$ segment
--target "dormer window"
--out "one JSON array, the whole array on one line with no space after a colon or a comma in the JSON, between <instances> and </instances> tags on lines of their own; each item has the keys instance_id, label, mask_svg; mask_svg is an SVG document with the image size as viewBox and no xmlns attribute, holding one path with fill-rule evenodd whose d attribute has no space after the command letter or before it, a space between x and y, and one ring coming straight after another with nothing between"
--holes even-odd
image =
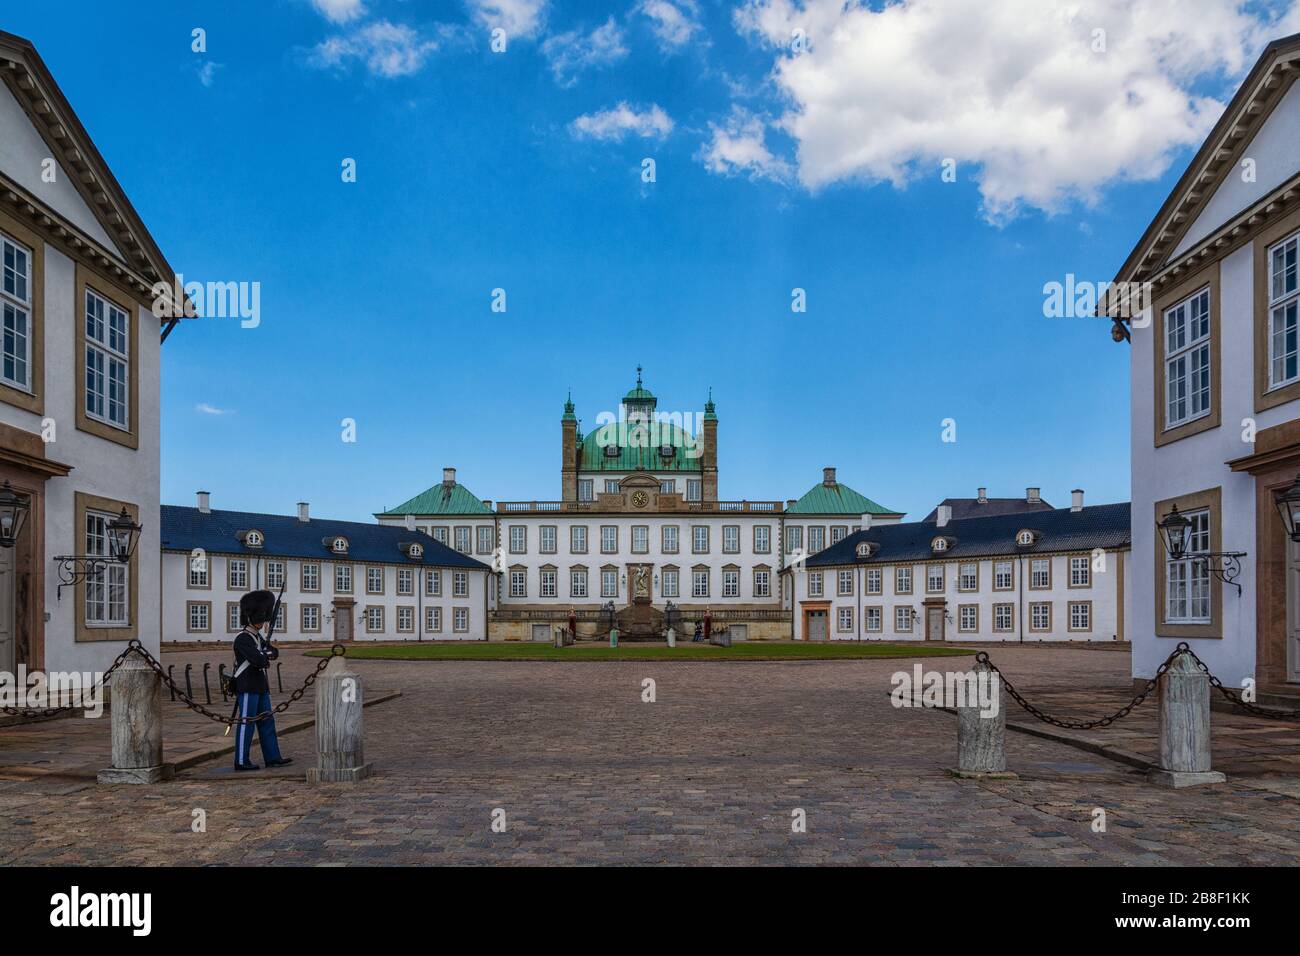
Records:
<instances>
[{"instance_id":1,"label":"dormer window","mask_svg":"<svg viewBox=\"0 0 1300 956\"><path fill-rule=\"evenodd\" d=\"M949 543L945 537L937 537L933 539L931 547L933 553L940 553L948 551Z\"/></svg>"},{"instance_id":2,"label":"dormer window","mask_svg":"<svg viewBox=\"0 0 1300 956\"><path fill-rule=\"evenodd\" d=\"M879 544L875 542L860 542L856 547L855 551L857 558L869 558L875 555L879 550Z\"/></svg>"},{"instance_id":3,"label":"dormer window","mask_svg":"<svg viewBox=\"0 0 1300 956\"><path fill-rule=\"evenodd\" d=\"M246 531L238 532L237 535L245 547L250 548L259 549L263 547L264 541L264 536L259 530L248 530Z\"/></svg>"},{"instance_id":4,"label":"dormer window","mask_svg":"<svg viewBox=\"0 0 1300 956\"><path fill-rule=\"evenodd\" d=\"M412 560L419 560L422 556L424 552L423 545L417 542L412 542L408 543L402 543L398 546L408 558Z\"/></svg>"},{"instance_id":5,"label":"dormer window","mask_svg":"<svg viewBox=\"0 0 1300 956\"><path fill-rule=\"evenodd\" d=\"M1016 536L1016 543L1018 547L1029 547L1034 545L1038 538L1038 533L1029 529L1021 529Z\"/></svg>"},{"instance_id":6,"label":"dormer window","mask_svg":"<svg viewBox=\"0 0 1300 956\"><path fill-rule=\"evenodd\" d=\"M346 537L340 535L323 539L323 544L332 552L336 554L347 554L349 547L349 543Z\"/></svg>"},{"instance_id":7,"label":"dormer window","mask_svg":"<svg viewBox=\"0 0 1300 956\"><path fill-rule=\"evenodd\" d=\"M662 458L670 458L674 457L675 449L671 444L665 444L660 446L659 452Z\"/></svg>"},{"instance_id":8,"label":"dormer window","mask_svg":"<svg viewBox=\"0 0 1300 956\"><path fill-rule=\"evenodd\" d=\"M608 458L615 458L619 456L620 452L619 445L611 443L603 447L604 456Z\"/></svg>"}]
</instances>

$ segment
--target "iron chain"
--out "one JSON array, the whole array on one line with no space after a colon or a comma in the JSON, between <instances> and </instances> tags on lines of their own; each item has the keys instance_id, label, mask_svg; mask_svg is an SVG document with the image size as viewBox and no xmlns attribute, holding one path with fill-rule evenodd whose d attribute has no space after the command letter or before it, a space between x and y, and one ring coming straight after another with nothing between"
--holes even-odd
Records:
<instances>
[{"instance_id":1,"label":"iron chain","mask_svg":"<svg viewBox=\"0 0 1300 956\"><path fill-rule=\"evenodd\" d=\"M0 711L7 715L20 717L29 720L46 720L75 709L84 705L86 694L83 690L81 697L81 703L36 709L13 707L0 705ZM125 650L117 656L112 664L104 673L100 680L100 689L106 686L112 674L124 661L132 649L132 645L138 644L138 641L131 641Z\"/></svg>"}]
</instances>

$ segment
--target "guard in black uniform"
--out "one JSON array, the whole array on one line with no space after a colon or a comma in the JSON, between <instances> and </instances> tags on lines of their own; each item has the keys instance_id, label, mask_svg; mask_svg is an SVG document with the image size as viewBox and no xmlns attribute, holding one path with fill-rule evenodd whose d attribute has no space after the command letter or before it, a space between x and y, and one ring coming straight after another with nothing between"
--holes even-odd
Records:
<instances>
[{"instance_id":1,"label":"guard in black uniform","mask_svg":"<svg viewBox=\"0 0 1300 956\"><path fill-rule=\"evenodd\" d=\"M262 633L262 628L272 622L276 603L275 595L268 590L256 590L242 596L240 606L244 627L234 640L236 700L236 717L249 717L264 713L265 717L255 722L242 722L236 725L235 771L259 770L259 766L251 762L251 751L254 726L266 766L282 766L292 762L291 758L282 757L278 745L267 674L269 663L278 658L278 651Z\"/></svg>"}]
</instances>

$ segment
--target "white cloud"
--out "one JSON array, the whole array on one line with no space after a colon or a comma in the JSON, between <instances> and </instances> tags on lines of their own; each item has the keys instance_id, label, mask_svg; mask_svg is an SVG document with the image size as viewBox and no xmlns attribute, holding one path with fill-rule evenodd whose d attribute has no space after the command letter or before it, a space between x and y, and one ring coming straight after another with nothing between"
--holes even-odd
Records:
<instances>
[{"instance_id":1,"label":"white cloud","mask_svg":"<svg viewBox=\"0 0 1300 956\"><path fill-rule=\"evenodd\" d=\"M788 181L793 176L789 163L771 152L765 142L765 124L761 118L738 106L733 106L731 114L721 126L710 122L711 139L699 149L696 158L712 172L729 176L743 174L752 179L767 179L778 182Z\"/></svg>"},{"instance_id":2,"label":"white cloud","mask_svg":"<svg viewBox=\"0 0 1300 956\"><path fill-rule=\"evenodd\" d=\"M690 42L694 34L702 29L698 19L699 11L697 3L693 0L641 0L637 7L638 11L652 21L651 28L663 49L670 50L679 48Z\"/></svg>"},{"instance_id":3,"label":"white cloud","mask_svg":"<svg viewBox=\"0 0 1300 956\"><path fill-rule=\"evenodd\" d=\"M200 402L195 406L195 410L201 413L209 415L218 416L229 414L229 410L219 408L209 404Z\"/></svg>"},{"instance_id":4,"label":"white cloud","mask_svg":"<svg viewBox=\"0 0 1300 956\"><path fill-rule=\"evenodd\" d=\"M1243 0L1094 0L1085 6L1070 0L903 0L875 9L841 0L750 0L734 14L738 28L777 50L772 78L791 105L778 123L797 143L797 180L811 190L843 180L886 181L898 186L919 175L937 175L945 157L957 160L959 178L973 177L979 185L988 219L1005 222L1026 205L1056 213L1075 200L1094 202L1104 184L1120 180L1147 180L1163 175L1177 149L1199 144L1222 110L1222 103L1196 89L1243 73L1277 25L1252 14ZM794 29L804 30L811 47L799 55L790 50ZM1104 30L1105 52L1094 51L1099 30Z\"/></svg>"},{"instance_id":5,"label":"white cloud","mask_svg":"<svg viewBox=\"0 0 1300 956\"><path fill-rule=\"evenodd\" d=\"M577 81L577 74L589 68L605 66L622 59L629 52L623 44L623 32L612 16L605 23L584 36L579 29L548 37L541 47L542 53L547 57L556 82L564 87L573 86Z\"/></svg>"},{"instance_id":6,"label":"white cloud","mask_svg":"<svg viewBox=\"0 0 1300 956\"><path fill-rule=\"evenodd\" d=\"M437 47L437 41L422 37L411 27L379 19L346 34L333 37L317 45L311 53L310 62L317 67L344 67L354 60L362 62L371 73L386 78L406 76L419 72L428 57Z\"/></svg>"},{"instance_id":7,"label":"white cloud","mask_svg":"<svg viewBox=\"0 0 1300 956\"><path fill-rule=\"evenodd\" d=\"M346 23L359 18L367 12L363 0L311 0L313 7L322 15L332 22L339 24Z\"/></svg>"},{"instance_id":8,"label":"white cloud","mask_svg":"<svg viewBox=\"0 0 1300 956\"><path fill-rule=\"evenodd\" d=\"M530 39L542 31L548 0L465 0L470 11L478 22L489 29L499 27L505 30L507 41L514 39Z\"/></svg>"},{"instance_id":9,"label":"white cloud","mask_svg":"<svg viewBox=\"0 0 1300 956\"><path fill-rule=\"evenodd\" d=\"M196 71L200 82L202 86L210 88L214 83L216 71L223 65L210 61L205 61L198 66Z\"/></svg>"},{"instance_id":10,"label":"white cloud","mask_svg":"<svg viewBox=\"0 0 1300 956\"><path fill-rule=\"evenodd\" d=\"M645 138L663 137L669 134L673 128L673 122L663 109L656 104L640 110L620 101L614 108L577 117L570 125L571 133L580 138L588 138L606 141L621 141L628 133Z\"/></svg>"}]
</instances>

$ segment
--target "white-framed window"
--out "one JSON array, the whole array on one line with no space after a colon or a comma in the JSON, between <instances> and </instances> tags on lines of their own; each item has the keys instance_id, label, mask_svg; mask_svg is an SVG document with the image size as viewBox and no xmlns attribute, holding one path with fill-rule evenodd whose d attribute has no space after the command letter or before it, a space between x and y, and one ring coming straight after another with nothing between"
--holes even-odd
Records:
<instances>
[{"instance_id":1,"label":"white-framed window","mask_svg":"<svg viewBox=\"0 0 1300 956\"><path fill-rule=\"evenodd\" d=\"M454 530L454 546L456 551L466 554L470 554L471 528L467 526L457 526Z\"/></svg>"},{"instance_id":2,"label":"white-framed window","mask_svg":"<svg viewBox=\"0 0 1300 956\"><path fill-rule=\"evenodd\" d=\"M756 525L754 528L754 549L755 553L770 553L771 549L771 530L769 526L765 525Z\"/></svg>"},{"instance_id":3,"label":"white-framed window","mask_svg":"<svg viewBox=\"0 0 1300 956\"><path fill-rule=\"evenodd\" d=\"M994 631L1011 631L1014 627L1014 605L1007 603L994 604Z\"/></svg>"},{"instance_id":4,"label":"white-framed window","mask_svg":"<svg viewBox=\"0 0 1300 956\"><path fill-rule=\"evenodd\" d=\"M527 530L526 526L515 525L509 527L509 547L510 553L521 554L526 553L527 537Z\"/></svg>"},{"instance_id":5,"label":"white-framed window","mask_svg":"<svg viewBox=\"0 0 1300 956\"><path fill-rule=\"evenodd\" d=\"M367 632L372 633L382 632L384 628L384 608L381 606L368 606L365 611L365 624Z\"/></svg>"},{"instance_id":6,"label":"white-framed window","mask_svg":"<svg viewBox=\"0 0 1300 956\"><path fill-rule=\"evenodd\" d=\"M617 553L618 549L618 527L606 525L600 527L601 541L601 553Z\"/></svg>"},{"instance_id":7,"label":"white-framed window","mask_svg":"<svg viewBox=\"0 0 1300 956\"><path fill-rule=\"evenodd\" d=\"M188 607L189 614L188 619L188 630L205 632L210 630L210 604L206 602L189 602Z\"/></svg>"},{"instance_id":8,"label":"white-framed window","mask_svg":"<svg viewBox=\"0 0 1300 956\"><path fill-rule=\"evenodd\" d=\"M1085 631L1091 629L1091 602L1069 602L1069 609L1070 631Z\"/></svg>"},{"instance_id":9,"label":"white-framed window","mask_svg":"<svg viewBox=\"0 0 1300 956\"><path fill-rule=\"evenodd\" d=\"M397 571L397 581L396 583L398 595L414 595L414 569L410 568L399 568Z\"/></svg>"},{"instance_id":10,"label":"white-framed window","mask_svg":"<svg viewBox=\"0 0 1300 956\"><path fill-rule=\"evenodd\" d=\"M1035 558L1030 561L1030 589L1048 589L1051 585L1050 559L1044 558Z\"/></svg>"},{"instance_id":11,"label":"white-framed window","mask_svg":"<svg viewBox=\"0 0 1300 956\"><path fill-rule=\"evenodd\" d=\"M457 571L452 574L453 582L453 597L463 597L468 596L468 572L461 571Z\"/></svg>"},{"instance_id":12,"label":"white-framed window","mask_svg":"<svg viewBox=\"0 0 1300 956\"><path fill-rule=\"evenodd\" d=\"M468 624L469 620L467 608L459 607L453 609L453 631L460 633L468 632L469 629Z\"/></svg>"},{"instance_id":13,"label":"white-framed window","mask_svg":"<svg viewBox=\"0 0 1300 956\"><path fill-rule=\"evenodd\" d=\"M661 530L662 548L663 553L670 554L678 553L679 549L679 528L675 525L664 525Z\"/></svg>"},{"instance_id":14,"label":"white-framed window","mask_svg":"<svg viewBox=\"0 0 1300 956\"><path fill-rule=\"evenodd\" d=\"M266 588L277 592L285 583L285 575L286 567L285 562L277 560L269 560L266 565Z\"/></svg>"},{"instance_id":15,"label":"white-framed window","mask_svg":"<svg viewBox=\"0 0 1300 956\"><path fill-rule=\"evenodd\" d=\"M868 568L866 572L866 594L871 595L878 595L882 594L883 588L883 570L880 568Z\"/></svg>"},{"instance_id":16,"label":"white-framed window","mask_svg":"<svg viewBox=\"0 0 1300 956\"><path fill-rule=\"evenodd\" d=\"M849 595L853 594L854 572L849 568L844 570L839 570L837 574L837 595Z\"/></svg>"},{"instance_id":17,"label":"white-framed window","mask_svg":"<svg viewBox=\"0 0 1300 956\"><path fill-rule=\"evenodd\" d=\"M1036 602L1030 604L1030 629L1034 631L1046 631L1051 629L1051 604L1047 602Z\"/></svg>"},{"instance_id":18,"label":"white-framed window","mask_svg":"<svg viewBox=\"0 0 1300 956\"><path fill-rule=\"evenodd\" d=\"M723 525L723 553L739 553L740 549L740 530L739 526L733 525Z\"/></svg>"},{"instance_id":19,"label":"white-framed window","mask_svg":"<svg viewBox=\"0 0 1300 956\"><path fill-rule=\"evenodd\" d=\"M318 592L320 589L320 567L318 563L312 562L303 562L300 567L300 589L303 591Z\"/></svg>"},{"instance_id":20,"label":"white-framed window","mask_svg":"<svg viewBox=\"0 0 1300 956\"><path fill-rule=\"evenodd\" d=\"M477 543L476 552L481 555L491 554L495 546L495 535L493 526L480 526L476 529Z\"/></svg>"},{"instance_id":21,"label":"white-framed window","mask_svg":"<svg viewBox=\"0 0 1300 956\"><path fill-rule=\"evenodd\" d=\"M555 571L547 569L540 571L539 582L539 595L544 598L553 598L557 596L557 576Z\"/></svg>"},{"instance_id":22,"label":"white-framed window","mask_svg":"<svg viewBox=\"0 0 1300 956\"><path fill-rule=\"evenodd\" d=\"M432 528L432 536L434 540L446 546L449 540L448 533L448 528L444 526L437 526Z\"/></svg>"},{"instance_id":23,"label":"white-framed window","mask_svg":"<svg viewBox=\"0 0 1300 956\"><path fill-rule=\"evenodd\" d=\"M335 591L341 593L350 593L353 588L353 582L352 569L351 565L345 564L335 564Z\"/></svg>"},{"instance_id":24,"label":"white-framed window","mask_svg":"<svg viewBox=\"0 0 1300 956\"><path fill-rule=\"evenodd\" d=\"M978 605L960 605L958 611L958 627L959 631L968 633L978 631Z\"/></svg>"},{"instance_id":25,"label":"white-framed window","mask_svg":"<svg viewBox=\"0 0 1300 956\"><path fill-rule=\"evenodd\" d=\"M425 633L438 633L442 631L442 611L441 607L434 606L425 608Z\"/></svg>"},{"instance_id":26,"label":"white-framed window","mask_svg":"<svg viewBox=\"0 0 1300 956\"><path fill-rule=\"evenodd\" d=\"M129 317L127 312L91 289L86 289L85 308L85 411L88 416L123 430L130 429L129 386Z\"/></svg>"},{"instance_id":27,"label":"white-framed window","mask_svg":"<svg viewBox=\"0 0 1300 956\"><path fill-rule=\"evenodd\" d=\"M932 564L927 566L926 585L927 593L943 593L945 589L945 566L941 564Z\"/></svg>"},{"instance_id":28,"label":"white-framed window","mask_svg":"<svg viewBox=\"0 0 1300 956\"><path fill-rule=\"evenodd\" d=\"M706 569L692 570L692 597L709 597L709 571Z\"/></svg>"},{"instance_id":29,"label":"white-framed window","mask_svg":"<svg viewBox=\"0 0 1300 956\"><path fill-rule=\"evenodd\" d=\"M823 549L825 529L819 526L807 527L808 552L811 554L816 553Z\"/></svg>"},{"instance_id":30,"label":"white-framed window","mask_svg":"<svg viewBox=\"0 0 1300 956\"><path fill-rule=\"evenodd\" d=\"M786 527L786 550L788 554L798 550L802 547L803 539L803 530L802 526L792 525Z\"/></svg>"},{"instance_id":31,"label":"white-framed window","mask_svg":"<svg viewBox=\"0 0 1300 956\"><path fill-rule=\"evenodd\" d=\"M320 606L316 604L302 604L300 610L300 627L303 632L315 632L320 630Z\"/></svg>"},{"instance_id":32,"label":"white-framed window","mask_svg":"<svg viewBox=\"0 0 1300 956\"><path fill-rule=\"evenodd\" d=\"M619 589L618 570L606 569L601 571L601 597L612 598L617 598Z\"/></svg>"},{"instance_id":33,"label":"white-framed window","mask_svg":"<svg viewBox=\"0 0 1300 956\"><path fill-rule=\"evenodd\" d=\"M994 563L994 590L1011 590L1014 585L1014 570L1013 563L1009 561L999 561Z\"/></svg>"},{"instance_id":34,"label":"white-framed window","mask_svg":"<svg viewBox=\"0 0 1300 956\"><path fill-rule=\"evenodd\" d=\"M964 592L970 592L978 590L978 564L973 562L959 564L958 585L958 590Z\"/></svg>"},{"instance_id":35,"label":"white-framed window","mask_svg":"<svg viewBox=\"0 0 1300 956\"><path fill-rule=\"evenodd\" d=\"M676 482L672 479L664 479L660 481L660 489L662 494L673 494L676 490Z\"/></svg>"},{"instance_id":36,"label":"white-framed window","mask_svg":"<svg viewBox=\"0 0 1300 956\"><path fill-rule=\"evenodd\" d=\"M830 529L830 542L833 544L838 542L847 536L848 530L847 526L832 526Z\"/></svg>"},{"instance_id":37,"label":"white-framed window","mask_svg":"<svg viewBox=\"0 0 1300 956\"><path fill-rule=\"evenodd\" d=\"M231 633L235 633L242 630L243 625L240 607L238 602L229 602L227 605L227 631Z\"/></svg>"},{"instance_id":38,"label":"white-framed window","mask_svg":"<svg viewBox=\"0 0 1300 956\"><path fill-rule=\"evenodd\" d=\"M736 570L724 569L723 574L723 597L737 597L739 594L739 571Z\"/></svg>"},{"instance_id":39,"label":"white-framed window","mask_svg":"<svg viewBox=\"0 0 1300 956\"><path fill-rule=\"evenodd\" d=\"M31 366L32 348L31 309L33 303L32 259L30 250L0 233L0 247L2 251L3 269L0 285L0 318L2 322L3 350L0 365L0 380L6 384L25 391L33 391Z\"/></svg>"},{"instance_id":40,"label":"white-framed window","mask_svg":"<svg viewBox=\"0 0 1300 956\"><path fill-rule=\"evenodd\" d=\"M590 502L594 500L594 488L592 479L579 479L577 488L578 500L584 502Z\"/></svg>"},{"instance_id":41,"label":"white-framed window","mask_svg":"<svg viewBox=\"0 0 1300 956\"><path fill-rule=\"evenodd\" d=\"M864 608L865 618L865 630L869 632L880 632L882 629L882 610L878 605Z\"/></svg>"},{"instance_id":42,"label":"white-framed window","mask_svg":"<svg viewBox=\"0 0 1300 956\"><path fill-rule=\"evenodd\" d=\"M663 570L661 577L661 584L662 596L665 598L679 597L679 572L676 570Z\"/></svg>"},{"instance_id":43,"label":"white-framed window","mask_svg":"<svg viewBox=\"0 0 1300 956\"><path fill-rule=\"evenodd\" d=\"M575 525L570 527L570 539L571 537L570 549L571 553L586 553L588 549L587 538L587 526Z\"/></svg>"},{"instance_id":44,"label":"white-framed window","mask_svg":"<svg viewBox=\"0 0 1300 956\"><path fill-rule=\"evenodd\" d=\"M1086 556L1072 556L1070 560L1070 587L1091 587L1091 567L1090 558Z\"/></svg>"},{"instance_id":45,"label":"white-framed window","mask_svg":"<svg viewBox=\"0 0 1300 956\"><path fill-rule=\"evenodd\" d=\"M614 479L605 479L605 492L609 494L615 494L619 493L620 489L619 481ZM607 446L608 448L617 446Z\"/></svg>"},{"instance_id":46,"label":"white-framed window","mask_svg":"<svg viewBox=\"0 0 1300 956\"><path fill-rule=\"evenodd\" d=\"M442 572L438 569L427 569L425 573L425 596L438 597L442 596Z\"/></svg>"},{"instance_id":47,"label":"white-framed window","mask_svg":"<svg viewBox=\"0 0 1300 956\"><path fill-rule=\"evenodd\" d=\"M414 608L409 606L399 606L397 609L397 631L404 633L414 633Z\"/></svg>"},{"instance_id":48,"label":"white-framed window","mask_svg":"<svg viewBox=\"0 0 1300 956\"><path fill-rule=\"evenodd\" d=\"M823 572L808 572L808 593L809 597L820 597L824 596L824 581Z\"/></svg>"},{"instance_id":49,"label":"white-framed window","mask_svg":"<svg viewBox=\"0 0 1300 956\"><path fill-rule=\"evenodd\" d=\"M552 554L557 552L557 528L554 526L541 526L539 530L539 550L541 553Z\"/></svg>"},{"instance_id":50,"label":"white-framed window","mask_svg":"<svg viewBox=\"0 0 1300 956\"><path fill-rule=\"evenodd\" d=\"M686 484L686 493L685 500L695 502L701 501L702 497L702 481L699 479L687 479Z\"/></svg>"},{"instance_id":51,"label":"white-framed window","mask_svg":"<svg viewBox=\"0 0 1300 956\"><path fill-rule=\"evenodd\" d=\"M1206 287L1165 311L1166 429L1210 414L1211 389L1210 290ZM1294 364L1294 331L1291 336Z\"/></svg>"},{"instance_id":52,"label":"white-framed window","mask_svg":"<svg viewBox=\"0 0 1300 956\"><path fill-rule=\"evenodd\" d=\"M853 631L853 613L854 609L851 607L839 607L837 615L837 630L840 632L849 632Z\"/></svg>"},{"instance_id":53,"label":"white-framed window","mask_svg":"<svg viewBox=\"0 0 1300 956\"><path fill-rule=\"evenodd\" d=\"M509 591L511 598L527 597L526 577L527 579L526 571L522 570L513 570L509 572L510 587L509 585Z\"/></svg>"},{"instance_id":54,"label":"white-framed window","mask_svg":"<svg viewBox=\"0 0 1300 956\"><path fill-rule=\"evenodd\" d=\"M648 553L649 548L648 543L649 530L648 526L638 525L632 527L632 552L641 554Z\"/></svg>"},{"instance_id":55,"label":"white-framed window","mask_svg":"<svg viewBox=\"0 0 1300 956\"><path fill-rule=\"evenodd\" d=\"M1183 557L1176 561L1167 557L1166 574L1166 605L1165 622L1205 624L1211 622L1211 595L1208 562L1199 556L1210 551L1210 513L1208 509L1185 513L1190 528Z\"/></svg>"},{"instance_id":56,"label":"white-framed window","mask_svg":"<svg viewBox=\"0 0 1300 956\"><path fill-rule=\"evenodd\" d=\"M770 571L757 568L754 572L754 598L769 597L771 593L770 588Z\"/></svg>"},{"instance_id":57,"label":"white-framed window","mask_svg":"<svg viewBox=\"0 0 1300 956\"><path fill-rule=\"evenodd\" d=\"M210 563L206 553L201 556L191 556L188 563L189 571L189 588L209 588L210 581L209 570Z\"/></svg>"},{"instance_id":58,"label":"white-framed window","mask_svg":"<svg viewBox=\"0 0 1300 956\"><path fill-rule=\"evenodd\" d=\"M909 566L900 566L895 569L895 594L910 594L912 591L912 568Z\"/></svg>"},{"instance_id":59,"label":"white-framed window","mask_svg":"<svg viewBox=\"0 0 1300 956\"><path fill-rule=\"evenodd\" d=\"M367 567L366 572L366 592L369 594L381 594L384 590L384 570L380 567Z\"/></svg>"},{"instance_id":60,"label":"white-framed window","mask_svg":"<svg viewBox=\"0 0 1300 956\"><path fill-rule=\"evenodd\" d=\"M239 558L230 558L228 562L228 590L245 591L249 589L248 564L247 559Z\"/></svg>"},{"instance_id":61,"label":"white-framed window","mask_svg":"<svg viewBox=\"0 0 1300 956\"><path fill-rule=\"evenodd\" d=\"M587 597L588 591L588 579L586 570L571 570L570 577L570 592L572 597L577 598L583 598Z\"/></svg>"},{"instance_id":62,"label":"white-framed window","mask_svg":"<svg viewBox=\"0 0 1300 956\"><path fill-rule=\"evenodd\" d=\"M1274 388L1297 380L1300 376L1300 370L1297 366L1297 310L1300 299L1300 285L1297 281L1297 248L1300 243L1300 234L1296 234L1271 247L1268 254L1270 278L1269 287L1269 387Z\"/></svg>"},{"instance_id":63,"label":"white-framed window","mask_svg":"<svg viewBox=\"0 0 1300 956\"><path fill-rule=\"evenodd\" d=\"M911 632L913 628L913 609L909 606L895 606L895 631L903 633Z\"/></svg>"},{"instance_id":64,"label":"white-framed window","mask_svg":"<svg viewBox=\"0 0 1300 956\"><path fill-rule=\"evenodd\" d=\"M692 526L692 547L693 553L708 553L709 549L709 526Z\"/></svg>"}]
</instances>

